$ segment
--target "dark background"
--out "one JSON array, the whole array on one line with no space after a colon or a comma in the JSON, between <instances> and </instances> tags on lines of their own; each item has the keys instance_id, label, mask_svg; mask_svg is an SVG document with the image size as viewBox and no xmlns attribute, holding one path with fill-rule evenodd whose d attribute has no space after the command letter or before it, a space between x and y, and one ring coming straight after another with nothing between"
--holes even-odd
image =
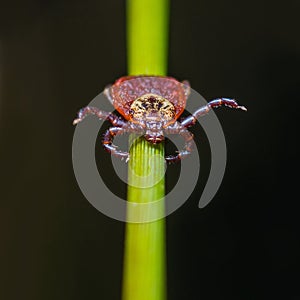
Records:
<instances>
[{"instance_id":1,"label":"dark background","mask_svg":"<svg viewBox=\"0 0 300 300\"><path fill-rule=\"evenodd\" d=\"M168 299L287 299L300 299L298 258L300 250L299 234L298 157L296 142L299 137L297 125L300 78L299 1L185 0L173 0L171 6L169 60L169 74L181 80L188 79L194 88L207 99L223 96L234 97L249 109L247 113L219 109L217 113L225 133L228 150L227 168L223 182L214 200L204 209L200 210L197 206L209 169L208 146L205 138L197 142L201 149L203 166L203 179L190 198L181 208L167 218ZM125 1L32 0L28 1L1 1L0 15L0 120L1 210L0 214L1 252L1 281L0 298L4 300L31 299L120 299L124 229L124 224L109 218L95 210L81 194L73 173L71 159L71 146L74 129L71 123L78 109L86 104L103 90L104 86L126 73L125 24ZM100 148L99 155L106 155Z\"/></svg>"}]
</instances>

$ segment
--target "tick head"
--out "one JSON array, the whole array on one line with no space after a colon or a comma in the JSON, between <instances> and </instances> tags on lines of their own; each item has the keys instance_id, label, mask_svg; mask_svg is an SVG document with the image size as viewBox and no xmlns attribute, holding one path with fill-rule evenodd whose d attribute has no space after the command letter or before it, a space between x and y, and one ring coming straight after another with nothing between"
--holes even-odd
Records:
<instances>
[{"instance_id":1,"label":"tick head","mask_svg":"<svg viewBox=\"0 0 300 300\"><path fill-rule=\"evenodd\" d=\"M162 143L160 142L164 141L163 127L163 123L159 121L149 121L149 120L144 124L146 125L146 129L145 138L148 142L155 144Z\"/></svg>"},{"instance_id":2,"label":"tick head","mask_svg":"<svg viewBox=\"0 0 300 300\"><path fill-rule=\"evenodd\" d=\"M154 132L148 131L145 135L145 139L149 142L153 144L158 144L162 142L163 140L164 142L164 137L162 132Z\"/></svg>"}]
</instances>

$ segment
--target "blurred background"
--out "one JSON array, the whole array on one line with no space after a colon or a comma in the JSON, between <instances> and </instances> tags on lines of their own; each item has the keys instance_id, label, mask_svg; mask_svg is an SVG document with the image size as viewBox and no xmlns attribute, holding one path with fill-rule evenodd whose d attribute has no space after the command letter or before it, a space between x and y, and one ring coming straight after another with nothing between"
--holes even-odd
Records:
<instances>
[{"instance_id":1,"label":"blurred background","mask_svg":"<svg viewBox=\"0 0 300 300\"><path fill-rule=\"evenodd\" d=\"M194 89L207 99L219 97L233 97L248 108L247 113L220 108L217 113L225 134L228 150L227 169L221 186L212 202L202 210L197 206L209 172L210 159L208 142L200 126L193 128L201 156L201 177L195 191L181 208L167 218L168 299L203 299L207 300L236 299L300 299L299 282L299 202L297 166L299 162L297 144L299 137L297 125L300 79L299 0L271 1L172 0L170 18L169 74L181 80L188 79ZM72 122L79 108L83 107L102 91L105 85L126 74L125 2L115 0L103 1L35 0L17 1L1 1L0 14L0 123L1 209L0 213L1 265L0 298L4 300L34 299L120 299L121 289L124 229L124 224L99 213L83 196L74 177L71 158L71 148L74 129ZM174 172L167 173L167 187L170 188L180 166L172 166ZM106 167L102 173L108 182L114 182L108 158ZM118 181L116 191L125 198L126 187ZM98 160L107 155L99 145Z\"/></svg>"}]
</instances>

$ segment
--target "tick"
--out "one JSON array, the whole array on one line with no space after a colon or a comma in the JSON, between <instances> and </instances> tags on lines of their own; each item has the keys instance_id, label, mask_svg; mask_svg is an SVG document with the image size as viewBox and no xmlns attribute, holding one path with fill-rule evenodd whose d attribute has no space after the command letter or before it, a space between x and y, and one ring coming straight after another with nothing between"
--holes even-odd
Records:
<instances>
[{"instance_id":1,"label":"tick","mask_svg":"<svg viewBox=\"0 0 300 300\"><path fill-rule=\"evenodd\" d=\"M112 85L105 88L104 93L116 110L120 113L121 118L114 114L103 111L95 107L91 107L87 106L79 111L78 116L73 122L74 125L80 122L88 115L95 115L100 119L109 121L113 126L106 131L103 137L102 142L105 149L110 153L123 159L129 160L129 153L120 150L112 143L115 136L126 133L134 133L143 134L146 140L153 144L157 144L163 141L166 134L178 134L184 139L185 143L184 148L174 155L166 156L165 160L170 163L178 161L191 153L193 135L186 129L196 124L197 118L206 114L212 109L224 105L229 107L246 111L245 106L239 106L234 99L224 98L219 98L211 101L206 105L198 109L192 114L178 122L179 117L185 109L187 99L190 93L190 84L186 81L180 82L172 77L154 76L124 76L119 79Z\"/></svg>"}]
</instances>

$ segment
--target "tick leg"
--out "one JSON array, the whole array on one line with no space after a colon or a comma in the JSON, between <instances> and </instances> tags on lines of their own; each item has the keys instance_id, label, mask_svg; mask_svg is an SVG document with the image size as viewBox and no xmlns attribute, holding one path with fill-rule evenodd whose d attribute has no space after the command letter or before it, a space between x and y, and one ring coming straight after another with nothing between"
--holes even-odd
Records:
<instances>
[{"instance_id":1,"label":"tick leg","mask_svg":"<svg viewBox=\"0 0 300 300\"><path fill-rule=\"evenodd\" d=\"M200 117L206 115L211 109L219 107L223 105L227 106L231 108L240 109L246 111L248 110L243 106L239 106L237 102L233 99L225 98L219 98L209 102L208 104L202 107L197 110L191 115L181 121L181 125L185 127L189 127L194 125L196 122L198 117Z\"/></svg>"},{"instance_id":2,"label":"tick leg","mask_svg":"<svg viewBox=\"0 0 300 300\"><path fill-rule=\"evenodd\" d=\"M122 127L126 124L126 121L123 119L111 113L100 110L99 109L95 107L91 107L87 106L79 111L78 114L78 118L73 121L73 125L77 124L83 120L83 119L89 115L96 115L99 119L106 120L110 121L110 122L113 126Z\"/></svg>"},{"instance_id":3,"label":"tick leg","mask_svg":"<svg viewBox=\"0 0 300 300\"><path fill-rule=\"evenodd\" d=\"M110 128L104 133L102 141L103 146L105 150L113 155L118 157L122 159L126 159L126 162L128 162L130 156L128 152L122 151L117 149L118 147L113 144L113 140L116 135L118 135L128 133L139 133L139 134L143 133L143 128L138 126L127 123L122 127L112 127Z\"/></svg>"},{"instance_id":4,"label":"tick leg","mask_svg":"<svg viewBox=\"0 0 300 300\"><path fill-rule=\"evenodd\" d=\"M178 123L176 123L171 127L168 128L164 131L168 134L178 134L184 139L185 143L184 148L181 150L175 155L166 156L165 159L168 163L175 163L186 157L191 153L194 142L193 141L193 134L190 132L185 128Z\"/></svg>"},{"instance_id":5,"label":"tick leg","mask_svg":"<svg viewBox=\"0 0 300 300\"><path fill-rule=\"evenodd\" d=\"M111 127L104 133L102 143L105 150L113 155L118 157L122 159L126 159L126 163L129 159L129 154L128 152L124 152L117 149L117 146L113 145L113 140L116 135L125 133L127 130L123 128L117 127Z\"/></svg>"}]
</instances>

